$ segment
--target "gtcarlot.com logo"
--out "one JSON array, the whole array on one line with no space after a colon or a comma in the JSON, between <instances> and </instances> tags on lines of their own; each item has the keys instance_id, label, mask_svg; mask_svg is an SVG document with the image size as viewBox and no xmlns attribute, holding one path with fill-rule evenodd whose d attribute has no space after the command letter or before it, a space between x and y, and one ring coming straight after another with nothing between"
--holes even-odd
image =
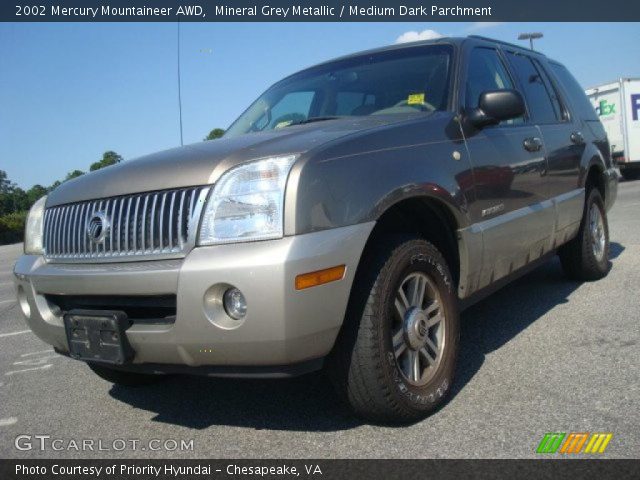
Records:
<instances>
[{"instance_id":1,"label":"gtcarlot.com logo","mask_svg":"<svg viewBox=\"0 0 640 480\"><path fill-rule=\"evenodd\" d=\"M33 435L23 434L16 437L13 444L17 450L24 451L36 450L41 451L67 451L90 452L121 451L194 451L194 439L156 439L144 440L129 438L118 438L111 440L85 438L81 439L66 438L56 438L49 435Z\"/></svg>"},{"instance_id":2,"label":"gtcarlot.com logo","mask_svg":"<svg viewBox=\"0 0 640 480\"><path fill-rule=\"evenodd\" d=\"M556 453L565 454L577 454L581 453L588 454L600 454L604 453L613 436L611 433L570 432L572 433L546 433L540 443L536 451L537 453L546 454L552 454Z\"/></svg>"}]
</instances>

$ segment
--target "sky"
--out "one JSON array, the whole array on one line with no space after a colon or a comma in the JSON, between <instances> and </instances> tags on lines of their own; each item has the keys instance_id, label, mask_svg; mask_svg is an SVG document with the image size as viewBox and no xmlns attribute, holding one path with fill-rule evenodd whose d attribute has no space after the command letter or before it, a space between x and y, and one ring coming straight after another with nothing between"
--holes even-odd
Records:
<instances>
[{"instance_id":1,"label":"sky","mask_svg":"<svg viewBox=\"0 0 640 480\"><path fill-rule=\"evenodd\" d=\"M177 69L178 25L174 23L45 23L23 24L0 23L0 170L5 170L11 180L26 189L35 184L49 185L75 169L85 170L107 150L114 150L127 159L180 145ZM183 132L185 144L201 141L214 127L226 128L260 93L277 80L304 67L344 54L394 43L440 35L455 36L478 34L516 43L519 32L544 32L544 38L536 41L536 49L565 64L585 87L624 77L640 77L640 23L242 23L182 23L180 27L180 36Z\"/></svg>"}]
</instances>

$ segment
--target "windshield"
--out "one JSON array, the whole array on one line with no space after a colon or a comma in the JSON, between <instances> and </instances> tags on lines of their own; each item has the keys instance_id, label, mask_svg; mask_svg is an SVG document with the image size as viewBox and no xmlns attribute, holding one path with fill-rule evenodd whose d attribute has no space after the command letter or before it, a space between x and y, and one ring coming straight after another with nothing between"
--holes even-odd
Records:
<instances>
[{"instance_id":1,"label":"windshield","mask_svg":"<svg viewBox=\"0 0 640 480\"><path fill-rule=\"evenodd\" d=\"M290 76L272 86L249 107L231 126L226 133L225 137L284 128L296 124L332 119L338 117L430 112L447 108L451 55L451 45L428 45L381 52L344 59L317 66Z\"/></svg>"}]
</instances>

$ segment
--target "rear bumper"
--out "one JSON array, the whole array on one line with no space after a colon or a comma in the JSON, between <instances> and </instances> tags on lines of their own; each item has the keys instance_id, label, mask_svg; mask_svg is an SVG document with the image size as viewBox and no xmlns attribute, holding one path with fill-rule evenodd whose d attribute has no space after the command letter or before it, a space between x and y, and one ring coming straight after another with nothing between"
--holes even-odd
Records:
<instances>
[{"instance_id":1,"label":"rear bumper","mask_svg":"<svg viewBox=\"0 0 640 480\"><path fill-rule=\"evenodd\" d=\"M133 324L125 334L136 353L132 363L138 368L172 371L184 367L220 367L200 371L241 376L246 367L258 367L257 372L269 373L261 367L271 367L274 372L285 371L282 366L301 364L324 357L332 347L343 320L356 268L373 223L368 223L270 241L202 247L193 250L182 260L77 265L47 263L42 256L22 256L15 265L15 280L19 301L28 325L36 335L62 353L69 352L60 309L48 301L45 295L127 295L176 295L176 318L173 324ZM295 290L294 282L297 275L343 264L347 266L343 280L299 291ZM248 311L244 320L236 321L227 316L221 303L221 295L230 285L240 289L247 299Z\"/></svg>"}]
</instances>

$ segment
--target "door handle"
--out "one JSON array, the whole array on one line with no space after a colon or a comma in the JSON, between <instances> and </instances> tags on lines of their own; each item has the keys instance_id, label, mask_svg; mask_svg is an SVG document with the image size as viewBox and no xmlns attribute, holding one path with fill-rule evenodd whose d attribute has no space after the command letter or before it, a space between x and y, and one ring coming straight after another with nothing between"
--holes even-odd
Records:
<instances>
[{"instance_id":1,"label":"door handle","mask_svg":"<svg viewBox=\"0 0 640 480\"><path fill-rule=\"evenodd\" d=\"M581 132L577 131L571 133L570 138L571 142L575 144L583 144L584 142L584 138Z\"/></svg>"},{"instance_id":2,"label":"door handle","mask_svg":"<svg viewBox=\"0 0 640 480\"><path fill-rule=\"evenodd\" d=\"M536 137L529 137L531 138L526 138L523 142L523 146L526 150L530 152L534 152L539 151L542 147L542 142L540 138Z\"/></svg>"}]
</instances>

